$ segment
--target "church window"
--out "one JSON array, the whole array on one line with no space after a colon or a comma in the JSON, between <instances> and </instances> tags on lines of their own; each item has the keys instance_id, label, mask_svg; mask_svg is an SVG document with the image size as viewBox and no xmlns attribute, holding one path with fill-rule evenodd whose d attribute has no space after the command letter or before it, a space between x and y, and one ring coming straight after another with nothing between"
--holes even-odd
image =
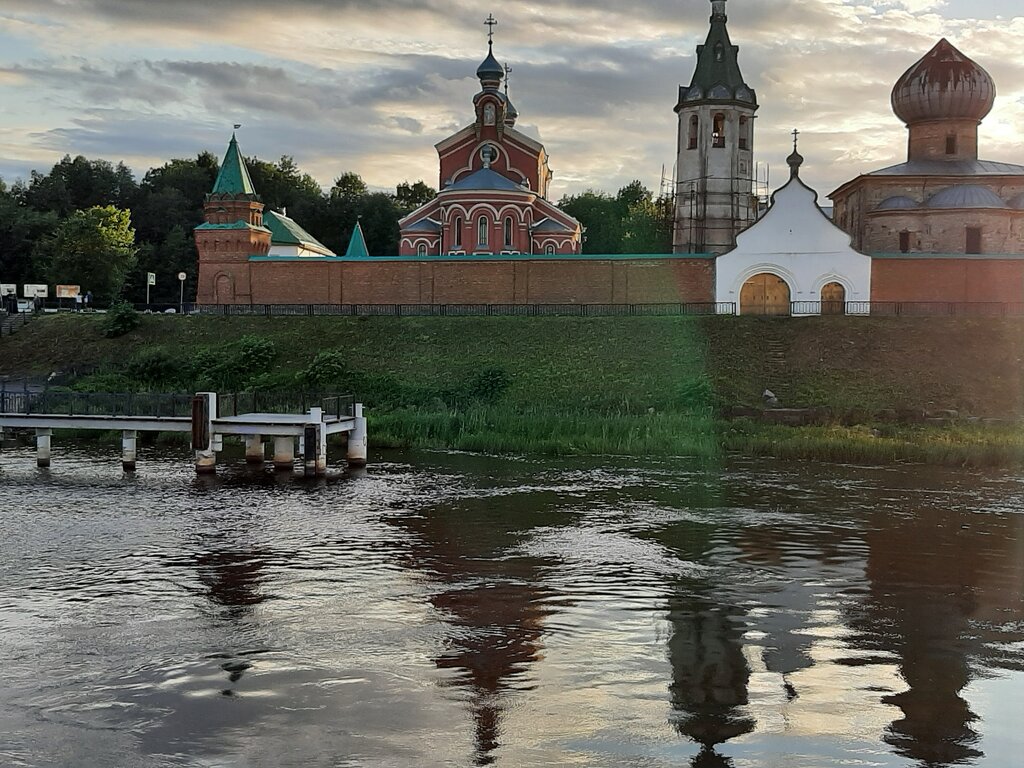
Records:
<instances>
[{"instance_id":1,"label":"church window","mask_svg":"<svg viewBox=\"0 0 1024 768\"><path fill-rule=\"evenodd\" d=\"M480 156L484 168L490 168L492 164L498 159L499 155L498 149L494 146L490 144L485 144L480 150Z\"/></svg>"},{"instance_id":2,"label":"church window","mask_svg":"<svg viewBox=\"0 0 1024 768\"><path fill-rule=\"evenodd\" d=\"M725 116L721 113L715 113L713 121L713 147L718 148L725 148Z\"/></svg>"},{"instance_id":3,"label":"church window","mask_svg":"<svg viewBox=\"0 0 1024 768\"><path fill-rule=\"evenodd\" d=\"M749 143L749 138L748 134L749 126L749 122L747 117L741 116L739 120L739 130L738 141L739 149L744 150L748 149Z\"/></svg>"},{"instance_id":4,"label":"church window","mask_svg":"<svg viewBox=\"0 0 1024 768\"><path fill-rule=\"evenodd\" d=\"M424 243L420 243L417 247L417 257L425 257L427 254L427 245Z\"/></svg>"},{"instance_id":5,"label":"church window","mask_svg":"<svg viewBox=\"0 0 1024 768\"><path fill-rule=\"evenodd\" d=\"M714 45L714 58L716 62L724 62L725 56L725 51L723 43L719 42Z\"/></svg>"},{"instance_id":6,"label":"church window","mask_svg":"<svg viewBox=\"0 0 1024 768\"><path fill-rule=\"evenodd\" d=\"M545 254L548 255L554 255L555 253L555 246L552 244L548 244L545 248Z\"/></svg>"},{"instance_id":7,"label":"church window","mask_svg":"<svg viewBox=\"0 0 1024 768\"><path fill-rule=\"evenodd\" d=\"M688 140L688 149L692 150L697 148L698 144L699 118L696 114L690 117Z\"/></svg>"},{"instance_id":8,"label":"church window","mask_svg":"<svg viewBox=\"0 0 1024 768\"><path fill-rule=\"evenodd\" d=\"M455 217L452 229L452 243L454 248L460 248L462 244L462 237L463 221L461 217Z\"/></svg>"},{"instance_id":9,"label":"church window","mask_svg":"<svg viewBox=\"0 0 1024 768\"><path fill-rule=\"evenodd\" d=\"M901 231L899 234L899 251L902 253L908 253L910 250L910 231Z\"/></svg>"},{"instance_id":10,"label":"church window","mask_svg":"<svg viewBox=\"0 0 1024 768\"><path fill-rule=\"evenodd\" d=\"M946 142L945 155L955 155L957 152L957 136L954 134L946 137Z\"/></svg>"},{"instance_id":11,"label":"church window","mask_svg":"<svg viewBox=\"0 0 1024 768\"><path fill-rule=\"evenodd\" d=\"M966 248L965 252L968 254L978 254L982 253L982 229L978 227L966 227Z\"/></svg>"},{"instance_id":12,"label":"church window","mask_svg":"<svg viewBox=\"0 0 1024 768\"><path fill-rule=\"evenodd\" d=\"M506 248L510 248L513 244L513 220L511 217L507 217L504 222L504 244Z\"/></svg>"},{"instance_id":13,"label":"church window","mask_svg":"<svg viewBox=\"0 0 1024 768\"><path fill-rule=\"evenodd\" d=\"M486 217L482 216L478 218L477 227L477 243L478 247L486 247L488 244L488 222Z\"/></svg>"},{"instance_id":14,"label":"church window","mask_svg":"<svg viewBox=\"0 0 1024 768\"><path fill-rule=\"evenodd\" d=\"M496 112L494 104L489 103L484 106L484 124L490 126L495 125L496 119Z\"/></svg>"}]
</instances>

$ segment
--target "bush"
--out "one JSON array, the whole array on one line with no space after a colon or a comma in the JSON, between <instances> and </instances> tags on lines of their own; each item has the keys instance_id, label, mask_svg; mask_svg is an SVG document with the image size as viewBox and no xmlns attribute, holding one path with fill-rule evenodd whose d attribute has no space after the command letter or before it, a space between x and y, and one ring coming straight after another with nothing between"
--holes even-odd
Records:
<instances>
[{"instance_id":1,"label":"bush","mask_svg":"<svg viewBox=\"0 0 1024 768\"><path fill-rule=\"evenodd\" d=\"M499 367L486 367L474 373L467 384L467 393L471 399L477 400L486 403L495 403L500 399L512 383L512 377L507 371Z\"/></svg>"},{"instance_id":2,"label":"bush","mask_svg":"<svg viewBox=\"0 0 1024 768\"><path fill-rule=\"evenodd\" d=\"M119 301L112 304L106 315L103 328L104 334L107 338L116 338L124 335L137 328L140 323L139 315L131 304L123 301Z\"/></svg>"},{"instance_id":3,"label":"bush","mask_svg":"<svg viewBox=\"0 0 1024 768\"><path fill-rule=\"evenodd\" d=\"M185 366L167 350L159 348L141 350L126 366L125 375L129 378L147 387L160 387L174 386L189 372Z\"/></svg>"},{"instance_id":4,"label":"bush","mask_svg":"<svg viewBox=\"0 0 1024 768\"><path fill-rule=\"evenodd\" d=\"M296 378L299 383L308 387L322 387L326 385L334 385L350 377L351 373L344 359L342 352L335 350L325 350L317 353L307 366L296 374Z\"/></svg>"}]
</instances>

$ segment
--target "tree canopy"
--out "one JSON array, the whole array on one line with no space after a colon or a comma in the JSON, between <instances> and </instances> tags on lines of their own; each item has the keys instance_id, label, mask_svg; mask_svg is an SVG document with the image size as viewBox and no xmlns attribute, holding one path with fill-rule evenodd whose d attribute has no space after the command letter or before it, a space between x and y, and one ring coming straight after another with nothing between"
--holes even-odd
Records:
<instances>
[{"instance_id":1,"label":"tree canopy","mask_svg":"<svg viewBox=\"0 0 1024 768\"><path fill-rule=\"evenodd\" d=\"M604 192L588 190L580 194L564 196L557 205L582 223L584 230L583 252L595 254L646 253L667 253L671 251L672 237L672 209L671 198L665 197L654 198L654 194L637 179L621 188L614 196Z\"/></svg>"}]
</instances>

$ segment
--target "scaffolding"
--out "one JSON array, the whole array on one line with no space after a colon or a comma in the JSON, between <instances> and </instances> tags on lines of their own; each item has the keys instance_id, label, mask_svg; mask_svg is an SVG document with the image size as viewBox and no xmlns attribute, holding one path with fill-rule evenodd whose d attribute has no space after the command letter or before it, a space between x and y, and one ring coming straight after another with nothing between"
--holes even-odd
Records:
<instances>
[{"instance_id":1,"label":"scaffolding","mask_svg":"<svg viewBox=\"0 0 1024 768\"><path fill-rule=\"evenodd\" d=\"M675 252L693 253L721 252L734 246L736 235L759 219L767 209L769 202L770 169L767 164L756 164L753 178L715 176L707 175L680 180L673 185L676 191L674 200L675 220L673 243ZM742 190L749 183L749 191Z\"/></svg>"}]
</instances>

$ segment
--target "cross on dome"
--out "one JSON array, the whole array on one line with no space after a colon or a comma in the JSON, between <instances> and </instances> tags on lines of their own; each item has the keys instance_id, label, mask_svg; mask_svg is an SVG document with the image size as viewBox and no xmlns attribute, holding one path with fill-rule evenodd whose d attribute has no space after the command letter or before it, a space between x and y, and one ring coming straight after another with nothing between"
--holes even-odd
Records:
<instances>
[{"instance_id":1,"label":"cross on dome","mask_svg":"<svg viewBox=\"0 0 1024 768\"><path fill-rule=\"evenodd\" d=\"M484 25L488 26L488 41L491 45L493 42L494 27L498 24L498 21L494 18L492 12L484 22Z\"/></svg>"},{"instance_id":2,"label":"cross on dome","mask_svg":"<svg viewBox=\"0 0 1024 768\"><path fill-rule=\"evenodd\" d=\"M798 138L800 134L799 129L794 129L792 133L793 137L794 145L794 152L797 152L798 142Z\"/></svg>"},{"instance_id":3,"label":"cross on dome","mask_svg":"<svg viewBox=\"0 0 1024 768\"><path fill-rule=\"evenodd\" d=\"M799 154L797 147L800 133L796 128L792 132L794 144L794 148L793 152L787 159L787 163L790 167L791 179L799 177L799 170L804 160L803 156Z\"/></svg>"}]
</instances>

